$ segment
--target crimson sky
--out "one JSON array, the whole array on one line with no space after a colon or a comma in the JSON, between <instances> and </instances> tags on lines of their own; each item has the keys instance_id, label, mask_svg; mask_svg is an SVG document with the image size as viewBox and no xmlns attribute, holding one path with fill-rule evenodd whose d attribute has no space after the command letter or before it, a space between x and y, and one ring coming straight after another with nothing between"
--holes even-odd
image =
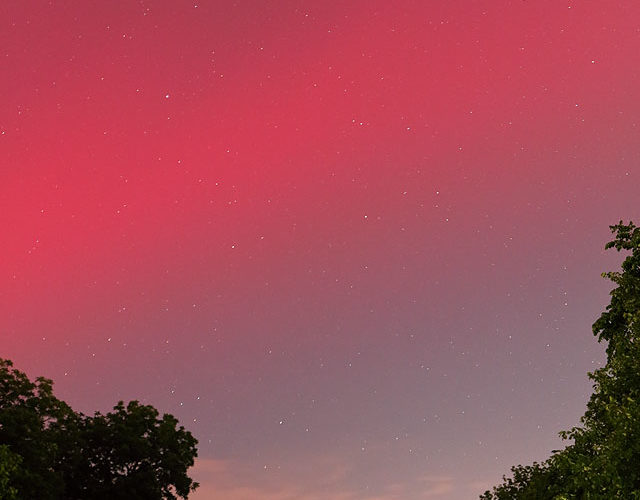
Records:
<instances>
[{"instance_id":1,"label":"crimson sky","mask_svg":"<svg viewBox=\"0 0 640 500\"><path fill-rule=\"evenodd\" d=\"M357 1L90 1L2 1L0 12L0 352L30 374L53 377L58 395L82 412L106 411L120 399L137 399L176 415L200 440L200 457L194 474L203 485L195 500L456 500L476 497L514 464L544 459L559 443L556 432L576 424L591 388L585 374L602 363L603 353L589 327L607 302L608 285L599 275L621 261L603 251L610 223L637 217L640 147L640 5L636 0L605 2L543 0Z\"/></svg>"}]
</instances>

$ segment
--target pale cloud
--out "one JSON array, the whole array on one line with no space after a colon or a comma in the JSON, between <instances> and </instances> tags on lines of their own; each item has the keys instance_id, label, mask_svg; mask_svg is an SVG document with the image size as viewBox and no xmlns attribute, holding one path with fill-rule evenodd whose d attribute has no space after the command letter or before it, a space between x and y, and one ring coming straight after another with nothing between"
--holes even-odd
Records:
<instances>
[{"instance_id":1,"label":"pale cloud","mask_svg":"<svg viewBox=\"0 0 640 500\"><path fill-rule=\"evenodd\" d=\"M454 477L426 475L404 483L399 482L386 485L375 492L369 492L350 483L349 479L353 470L351 466L336 457L320 456L302 460L285 466L286 473L279 469L269 470L269 468L258 470L256 466L236 460L222 460L202 458L198 460L192 474L195 480L200 481L201 487L190 498L194 500L394 500L405 500L415 498L428 498L432 500L448 500L454 489Z\"/></svg>"},{"instance_id":2,"label":"pale cloud","mask_svg":"<svg viewBox=\"0 0 640 500\"><path fill-rule=\"evenodd\" d=\"M450 476L425 476L419 479L422 486L422 490L421 495L425 498L437 498L450 493L454 490L454 478Z\"/></svg>"},{"instance_id":3,"label":"pale cloud","mask_svg":"<svg viewBox=\"0 0 640 500\"><path fill-rule=\"evenodd\" d=\"M283 474L280 470L271 470L267 468L259 471L254 467L235 460L198 459L191 475L202 485L190 498L196 500L327 500L327 491L331 485L340 485L348 475L349 468L337 462L332 462L326 458L320 458L303 468L309 472L306 476L299 474L299 470L292 475ZM331 491L331 498L337 500L358 500L362 498L349 491Z\"/></svg>"}]
</instances>

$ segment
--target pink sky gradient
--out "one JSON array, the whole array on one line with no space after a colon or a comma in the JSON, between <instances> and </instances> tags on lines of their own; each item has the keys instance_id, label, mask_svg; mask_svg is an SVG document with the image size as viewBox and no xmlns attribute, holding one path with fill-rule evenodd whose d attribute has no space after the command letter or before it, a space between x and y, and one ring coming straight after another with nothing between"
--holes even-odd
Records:
<instances>
[{"instance_id":1,"label":"pink sky gradient","mask_svg":"<svg viewBox=\"0 0 640 500\"><path fill-rule=\"evenodd\" d=\"M177 416L200 440L197 476L203 486L194 499L259 500L401 500L474 498L515 464L541 460L560 444L556 433L577 423L591 388L585 373L600 365L604 355L589 328L608 300L609 285L599 275L621 261L603 251L610 223L637 218L640 145L640 6L639 2L515 1L196 1L81 2L73 0L6 2L0 8L0 227L3 235L0 265L0 354L30 374L54 378L58 395L82 412L105 411L120 399L138 399Z\"/></svg>"}]
</instances>

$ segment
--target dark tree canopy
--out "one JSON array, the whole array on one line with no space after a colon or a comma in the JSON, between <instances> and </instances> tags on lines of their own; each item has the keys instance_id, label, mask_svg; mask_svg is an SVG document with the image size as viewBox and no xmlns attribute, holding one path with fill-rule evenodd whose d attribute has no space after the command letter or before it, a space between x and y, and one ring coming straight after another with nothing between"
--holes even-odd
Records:
<instances>
[{"instance_id":1,"label":"dark tree canopy","mask_svg":"<svg viewBox=\"0 0 640 500\"><path fill-rule=\"evenodd\" d=\"M53 396L52 381L41 377L32 383L24 373L14 369L11 361L0 359L0 500L125 500L167 500L185 498L198 486L187 474L197 455L197 441L172 415L166 414L160 417L156 408L133 401L125 406L122 401L117 404L111 413L88 416L75 412L65 403Z\"/></svg>"},{"instance_id":2,"label":"dark tree canopy","mask_svg":"<svg viewBox=\"0 0 640 500\"><path fill-rule=\"evenodd\" d=\"M528 499L553 500L586 499L591 500L640 499L640 229L631 222L627 224L620 223L610 227L616 238L605 246L620 251L631 251L622 264L622 271L604 273L616 286L612 291L610 304L593 325L593 333L599 340L607 343L607 361L605 366L589 374L594 390L580 425L560 433L561 437L572 442L565 449L554 452L545 463L512 467L512 477L503 479L502 484L480 496L482 500Z\"/></svg>"}]
</instances>

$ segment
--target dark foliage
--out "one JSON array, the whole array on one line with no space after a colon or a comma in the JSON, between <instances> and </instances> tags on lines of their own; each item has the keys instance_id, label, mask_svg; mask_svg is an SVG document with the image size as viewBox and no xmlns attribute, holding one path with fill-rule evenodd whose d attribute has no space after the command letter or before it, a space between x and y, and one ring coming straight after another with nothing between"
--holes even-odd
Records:
<instances>
[{"instance_id":1,"label":"dark foliage","mask_svg":"<svg viewBox=\"0 0 640 500\"><path fill-rule=\"evenodd\" d=\"M197 455L196 440L173 416L166 414L161 417L155 408L132 401L126 406L121 401L108 414L97 413L91 417L75 412L65 403L53 395L51 380L40 377L33 382L22 372L13 368L12 361L0 359L0 499L45 500L116 500L121 499L156 500L185 499L198 486L186 473Z\"/></svg>"},{"instance_id":2,"label":"dark foliage","mask_svg":"<svg viewBox=\"0 0 640 500\"><path fill-rule=\"evenodd\" d=\"M622 271L603 273L617 286L612 290L610 303L593 326L593 333L599 341L607 342L607 361L605 366L589 374L594 390L581 421L581 425L560 433L561 437L572 442L562 450L554 452L545 463L526 467L520 466L512 468L513 478L503 478L503 483L480 496L481 500L526 499L554 500L583 499L591 500L640 499L640 229L631 222L627 225L621 222L610 227L616 238L605 246L620 251L631 251L622 264Z\"/></svg>"}]
</instances>

